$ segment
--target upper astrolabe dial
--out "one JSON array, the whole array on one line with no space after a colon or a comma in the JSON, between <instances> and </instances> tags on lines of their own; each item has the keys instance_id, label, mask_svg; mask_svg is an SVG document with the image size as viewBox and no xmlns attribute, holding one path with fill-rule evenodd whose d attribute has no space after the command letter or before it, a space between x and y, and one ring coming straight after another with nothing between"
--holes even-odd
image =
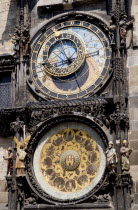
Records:
<instances>
[{"instance_id":1,"label":"upper astrolabe dial","mask_svg":"<svg viewBox=\"0 0 138 210\"><path fill-rule=\"evenodd\" d=\"M44 44L45 49L43 53L43 59L44 63L43 63L45 71L54 76L61 77L69 75L73 73L79 69L84 63L85 59L85 45L82 38L74 32L65 32L57 31L51 35L44 43L43 46Z\"/></svg>"},{"instance_id":2,"label":"upper astrolabe dial","mask_svg":"<svg viewBox=\"0 0 138 210\"><path fill-rule=\"evenodd\" d=\"M111 56L111 52L109 40L105 33L97 26L93 24L83 21L75 20L70 21L62 22L50 28L46 31L42 33L34 44L32 49L31 64L31 74L33 81L34 85L45 98L46 94L49 97L61 100L70 100L84 97L84 96L95 92L101 86L108 76L109 69L110 65Z\"/></svg>"}]
</instances>

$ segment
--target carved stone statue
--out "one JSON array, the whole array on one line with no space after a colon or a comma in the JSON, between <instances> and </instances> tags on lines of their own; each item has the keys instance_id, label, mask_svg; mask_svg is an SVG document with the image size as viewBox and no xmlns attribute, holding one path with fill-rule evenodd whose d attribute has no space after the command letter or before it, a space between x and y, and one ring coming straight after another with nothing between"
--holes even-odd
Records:
<instances>
[{"instance_id":1,"label":"carved stone statue","mask_svg":"<svg viewBox=\"0 0 138 210\"><path fill-rule=\"evenodd\" d=\"M128 173L129 169L130 171L130 166L129 157L133 150L134 149L128 148L128 142L125 140L123 140L123 145L120 149L121 156L122 168L123 173Z\"/></svg>"},{"instance_id":2,"label":"carved stone statue","mask_svg":"<svg viewBox=\"0 0 138 210\"><path fill-rule=\"evenodd\" d=\"M110 32L111 44L114 45L115 45L116 35L117 35L116 32L117 34L116 28L117 28L115 24L114 24L112 20L110 21L110 25L109 29L110 27Z\"/></svg>"},{"instance_id":3,"label":"carved stone statue","mask_svg":"<svg viewBox=\"0 0 138 210\"><path fill-rule=\"evenodd\" d=\"M31 137L32 136L29 136L25 139L24 139L22 143L15 137L14 136L14 140L16 143L17 150L16 157L16 167L15 165L16 169L16 175L19 176L25 176L25 158L27 153L25 152L25 148L26 149L28 144Z\"/></svg>"},{"instance_id":4,"label":"carved stone statue","mask_svg":"<svg viewBox=\"0 0 138 210\"><path fill-rule=\"evenodd\" d=\"M129 29L130 31L130 25L132 28L134 20L135 19L132 19L128 21L127 22L127 18L125 14L120 21L119 23L120 29L121 44L124 45L125 44L125 40L127 36Z\"/></svg>"},{"instance_id":5,"label":"carved stone statue","mask_svg":"<svg viewBox=\"0 0 138 210\"><path fill-rule=\"evenodd\" d=\"M26 156L26 152L24 150L22 145L21 144L20 148L17 149L16 158L16 175L19 176L25 176L25 162L24 161Z\"/></svg>"},{"instance_id":6,"label":"carved stone statue","mask_svg":"<svg viewBox=\"0 0 138 210\"><path fill-rule=\"evenodd\" d=\"M3 155L4 160L8 160L7 169L7 176L11 175L10 176L13 174L13 154L12 149L10 146L8 149L8 157L7 158L4 156Z\"/></svg>"},{"instance_id":7,"label":"carved stone statue","mask_svg":"<svg viewBox=\"0 0 138 210\"><path fill-rule=\"evenodd\" d=\"M105 153L107 158L107 165L110 171L114 173L115 173L115 170L117 162L118 162L115 148L113 148L113 142L111 141L109 141L108 148Z\"/></svg>"}]
</instances>

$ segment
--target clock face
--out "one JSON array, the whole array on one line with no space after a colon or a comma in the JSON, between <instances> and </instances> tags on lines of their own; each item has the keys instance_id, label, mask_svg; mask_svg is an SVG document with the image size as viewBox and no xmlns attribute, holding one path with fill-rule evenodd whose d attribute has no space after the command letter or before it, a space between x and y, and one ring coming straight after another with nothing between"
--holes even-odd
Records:
<instances>
[{"instance_id":1,"label":"clock face","mask_svg":"<svg viewBox=\"0 0 138 210\"><path fill-rule=\"evenodd\" d=\"M31 65L31 73L34 83L36 87L40 92L53 98L65 100L65 99L69 100L73 99L80 98L96 90L106 77L110 64L111 52L109 44L109 41L104 33L96 26L87 22L83 21L73 20L75 21L69 21L57 24L42 34L41 35L34 45L32 52Z\"/></svg>"},{"instance_id":2,"label":"clock face","mask_svg":"<svg viewBox=\"0 0 138 210\"><path fill-rule=\"evenodd\" d=\"M56 126L47 132L40 140L35 150L33 158L33 166L36 179L39 184L44 192L51 196L55 199L64 201L75 200L81 199L84 195L88 195L96 186L100 181L104 173L106 165L105 148L101 138L97 132L93 129L85 124L74 122L68 123L63 123Z\"/></svg>"},{"instance_id":3,"label":"clock face","mask_svg":"<svg viewBox=\"0 0 138 210\"><path fill-rule=\"evenodd\" d=\"M85 45L81 37L77 36L77 34L72 32L61 32L59 31L52 34L43 45L45 49L45 46L47 50L43 52L43 60L44 62L40 64L43 65L46 72L53 76L62 77L67 76L77 71L82 65L85 61Z\"/></svg>"}]
</instances>

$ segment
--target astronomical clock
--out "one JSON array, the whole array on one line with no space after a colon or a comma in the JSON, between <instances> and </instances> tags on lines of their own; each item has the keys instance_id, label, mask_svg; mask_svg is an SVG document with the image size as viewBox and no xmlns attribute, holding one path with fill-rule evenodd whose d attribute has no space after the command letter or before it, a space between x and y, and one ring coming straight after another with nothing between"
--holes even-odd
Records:
<instances>
[{"instance_id":1,"label":"astronomical clock","mask_svg":"<svg viewBox=\"0 0 138 210\"><path fill-rule=\"evenodd\" d=\"M44 124L35 134L29 146L31 153L31 158L27 166L27 178L32 189L38 195L45 201L52 203L66 204L77 203L87 199L93 195L102 185L106 178L106 160L105 153L107 142L107 137L101 128L89 119L87 123L86 119L82 120L77 116L73 115L69 117L67 113L67 116L61 116L59 121L54 118L52 124L46 129ZM58 22L49 27L42 28L34 37L31 44L32 50L30 65L30 72L28 82L33 91L43 99L49 100L51 104L58 103L64 104L66 100L70 103L79 100L88 100L89 96L96 93L103 85L109 77L111 54L110 42L106 32L100 27L92 21L85 21L74 18L74 19Z\"/></svg>"},{"instance_id":2,"label":"astronomical clock","mask_svg":"<svg viewBox=\"0 0 138 210\"><path fill-rule=\"evenodd\" d=\"M86 0L65 0L45 1L37 0L27 1L20 0L18 5L17 18L18 23L12 38L14 45L14 53L5 60L6 54L0 61L3 78L0 80L2 100L8 107L1 112L0 121L0 132L6 133L2 136L13 136L13 164L14 168L9 172L14 176L7 177L9 189L9 210L64 209L72 210L77 209L102 209L129 210L132 199L130 195L132 182L129 170L129 162L127 152L120 151L129 151L125 148L121 148L128 138L128 127L127 107L128 103L126 66L127 46L131 40L131 33L127 33L132 27L132 20L127 17L128 7L128 1L118 0L111 1L107 0L98 1ZM12 96L12 103L6 100L5 94ZM9 57L13 57L12 62ZM18 140L20 144L16 145Z\"/></svg>"}]
</instances>

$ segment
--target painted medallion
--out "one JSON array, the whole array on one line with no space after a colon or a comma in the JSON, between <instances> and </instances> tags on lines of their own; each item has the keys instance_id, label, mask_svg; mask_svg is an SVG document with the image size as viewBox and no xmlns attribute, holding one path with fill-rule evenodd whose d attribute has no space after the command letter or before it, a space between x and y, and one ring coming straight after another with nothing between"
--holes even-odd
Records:
<instances>
[{"instance_id":1,"label":"painted medallion","mask_svg":"<svg viewBox=\"0 0 138 210\"><path fill-rule=\"evenodd\" d=\"M69 129L64 129L59 131L53 135L47 140L42 149L40 159L40 167L42 175L45 181L53 188L59 191L64 192L76 192L81 190L88 186L91 182L92 183L98 172L100 164L100 158L101 160L99 149L97 144L93 137L88 134L85 131L71 128L67 128Z\"/></svg>"}]
</instances>

